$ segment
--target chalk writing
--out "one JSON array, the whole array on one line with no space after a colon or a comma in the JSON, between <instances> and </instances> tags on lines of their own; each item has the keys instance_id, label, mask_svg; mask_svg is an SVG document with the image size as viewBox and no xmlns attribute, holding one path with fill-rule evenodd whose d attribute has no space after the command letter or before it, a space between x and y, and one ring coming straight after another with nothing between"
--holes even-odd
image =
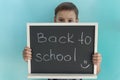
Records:
<instances>
[{"instance_id":1,"label":"chalk writing","mask_svg":"<svg viewBox=\"0 0 120 80\"><path fill-rule=\"evenodd\" d=\"M62 53L58 53L56 54L52 52L54 52L51 48L49 52L50 53L43 54L45 53L37 53L36 56L35 60L36 62L49 61L55 60L58 61L66 61L64 62L71 61L73 58L74 63L76 60L76 48L74 48L73 53L73 55L70 55L69 53L66 55L65 55Z\"/></svg>"},{"instance_id":2,"label":"chalk writing","mask_svg":"<svg viewBox=\"0 0 120 80\"><path fill-rule=\"evenodd\" d=\"M70 33L66 33L68 34L65 36L61 36L59 37L52 35L48 37L46 37L44 33L40 32L41 33L37 33L37 39L38 43L44 43L48 42L53 43L57 43L57 42L61 44L69 43L73 44L76 42L72 40L74 39L72 38L75 38L74 34ZM85 36L84 37L84 33L83 31L80 35L80 39L79 37L78 40L80 43L81 44L90 45L90 44L92 40L92 39L89 35Z\"/></svg>"},{"instance_id":3,"label":"chalk writing","mask_svg":"<svg viewBox=\"0 0 120 80\"><path fill-rule=\"evenodd\" d=\"M82 31L81 36L81 38L77 40L80 41L81 44L89 45L91 43L92 39L90 36L85 36L85 39L84 37L84 33Z\"/></svg>"},{"instance_id":4,"label":"chalk writing","mask_svg":"<svg viewBox=\"0 0 120 80\"><path fill-rule=\"evenodd\" d=\"M88 64L87 60L84 60L82 64L80 64L81 66L81 68L86 69L91 65L89 64Z\"/></svg>"}]
</instances>

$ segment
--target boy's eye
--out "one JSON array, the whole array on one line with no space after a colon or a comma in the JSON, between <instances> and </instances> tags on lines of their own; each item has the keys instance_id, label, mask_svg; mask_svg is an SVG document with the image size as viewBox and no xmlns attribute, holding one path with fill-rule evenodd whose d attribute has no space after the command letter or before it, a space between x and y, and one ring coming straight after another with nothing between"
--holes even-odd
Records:
<instances>
[{"instance_id":1,"label":"boy's eye","mask_svg":"<svg viewBox=\"0 0 120 80\"><path fill-rule=\"evenodd\" d=\"M73 22L73 20L68 20L68 22Z\"/></svg>"},{"instance_id":2,"label":"boy's eye","mask_svg":"<svg viewBox=\"0 0 120 80\"><path fill-rule=\"evenodd\" d=\"M60 22L64 22L64 19L59 19Z\"/></svg>"}]
</instances>

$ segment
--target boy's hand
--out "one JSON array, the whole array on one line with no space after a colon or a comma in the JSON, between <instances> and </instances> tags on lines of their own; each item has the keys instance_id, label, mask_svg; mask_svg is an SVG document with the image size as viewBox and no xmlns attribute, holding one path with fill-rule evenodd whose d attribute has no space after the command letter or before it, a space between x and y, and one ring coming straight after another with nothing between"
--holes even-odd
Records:
<instances>
[{"instance_id":1,"label":"boy's hand","mask_svg":"<svg viewBox=\"0 0 120 80\"><path fill-rule=\"evenodd\" d=\"M102 58L100 54L99 53L95 53L93 56L93 64L97 66L97 75L100 71L100 66Z\"/></svg>"},{"instance_id":2,"label":"boy's hand","mask_svg":"<svg viewBox=\"0 0 120 80\"><path fill-rule=\"evenodd\" d=\"M31 50L29 47L25 47L25 49L23 51L23 57L26 62L27 62L27 61L32 59Z\"/></svg>"}]
</instances>

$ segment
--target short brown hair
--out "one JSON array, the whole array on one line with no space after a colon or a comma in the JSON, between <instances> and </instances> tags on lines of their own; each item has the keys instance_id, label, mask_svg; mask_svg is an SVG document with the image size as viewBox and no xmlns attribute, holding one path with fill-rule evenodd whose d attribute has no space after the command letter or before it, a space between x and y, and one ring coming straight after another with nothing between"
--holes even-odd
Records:
<instances>
[{"instance_id":1,"label":"short brown hair","mask_svg":"<svg viewBox=\"0 0 120 80\"><path fill-rule=\"evenodd\" d=\"M55 8L55 17L59 11L66 10L73 10L75 12L77 20L78 18L78 12L79 14L77 7L71 2L64 2L62 3Z\"/></svg>"}]
</instances>

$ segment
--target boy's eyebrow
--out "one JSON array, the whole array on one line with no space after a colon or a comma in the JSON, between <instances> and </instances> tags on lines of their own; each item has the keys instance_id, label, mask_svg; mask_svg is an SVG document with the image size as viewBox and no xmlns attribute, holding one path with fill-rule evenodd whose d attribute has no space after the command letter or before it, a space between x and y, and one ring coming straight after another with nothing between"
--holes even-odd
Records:
<instances>
[{"instance_id":1,"label":"boy's eyebrow","mask_svg":"<svg viewBox=\"0 0 120 80\"><path fill-rule=\"evenodd\" d=\"M58 18L62 18L64 17L60 17Z\"/></svg>"},{"instance_id":2,"label":"boy's eyebrow","mask_svg":"<svg viewBox=\"0 0 120 80\"><path fill-rule=\"evenodd\" d=\"M63 17L59 17L61 19L65 19ZM72 18L67 18L70 19L74 19Z\"/></svg>"}]
</instances>

